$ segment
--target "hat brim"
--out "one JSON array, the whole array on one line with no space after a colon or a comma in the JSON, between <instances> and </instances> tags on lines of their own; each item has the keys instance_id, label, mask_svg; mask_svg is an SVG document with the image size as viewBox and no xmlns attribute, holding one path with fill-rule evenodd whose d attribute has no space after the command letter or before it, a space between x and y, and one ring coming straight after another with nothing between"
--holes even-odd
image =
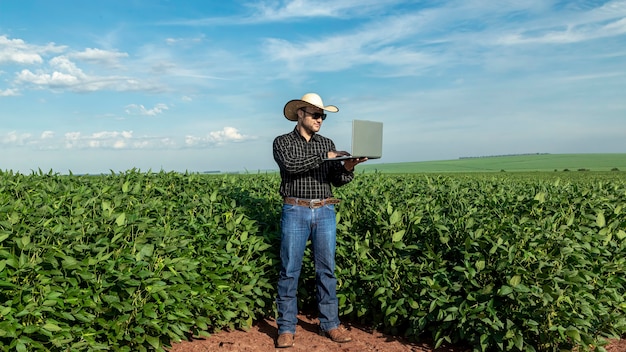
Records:
<instances>
[{"instance_id":1,"label":"hat brim","mask_svg":"<svg viewBox=\"0 0 626 352\"><path fill-rule=\"evenodd\" d=\"M284 115L288 120L293 121L298 121L297 111L304 107L308 107L321 108L326 111L335 113L339 110L336 106L332 105L328 105L323 107L319 107L308 102L301 100L295 99L297 100L292 100L287 103L284 108Z\"/></svg>"}]
</instances>

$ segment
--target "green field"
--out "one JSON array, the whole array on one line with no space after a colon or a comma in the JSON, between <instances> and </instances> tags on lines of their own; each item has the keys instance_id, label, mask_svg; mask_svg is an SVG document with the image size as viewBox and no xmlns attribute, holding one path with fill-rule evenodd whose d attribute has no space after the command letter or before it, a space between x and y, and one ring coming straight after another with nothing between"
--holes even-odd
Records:
<instances>
[{"instance_id":1,"label":"green field","mask_svg":"<svg viewBox=\"0 0 626 352\"><path fill-rule=\"evenodd\" d=\"M476 351L547 351L570 350L602 352L606 339L626 336L626 179L623 172L559 172L477 172L396 174L367 172L334 192L342 201L337 207L337 246L338 306L342 319L416 341L433 341L436 349L445 343L469 346ZM278 174L216 175L171 172L145 173L134 171L98 176L0 172L0 351L167 351L173 341L208 336L218 331L249 328L255 321L276 316L275 303L279 256L281 198L277 191L281 182ZM313 253L306 249L298 297L303 307L316 301Z\"/></svg>"},{"instance_id":2,"label":"green field","mask_svg":"<svg viewBox=\"0 0 626 352\"><path fill-rule=\"evenodd\" d=\"M583 169L591 171L611 171L615 169L626 172L626 153L614 153L612 154L544 154L509 156L501 156L433 161L394 163L366 163L358 166L362 171L369 172L398 173L419 173L423 172L430 173L453 172L499 172L504 171L508 172L527 171L578 171Z\"/></svg>"}]
</instances>

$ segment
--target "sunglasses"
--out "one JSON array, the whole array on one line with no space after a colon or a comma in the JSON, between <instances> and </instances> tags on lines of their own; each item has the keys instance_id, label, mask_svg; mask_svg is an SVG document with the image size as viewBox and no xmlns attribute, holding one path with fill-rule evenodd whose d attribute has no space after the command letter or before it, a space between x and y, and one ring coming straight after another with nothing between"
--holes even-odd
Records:
<instances>
[{"instance_id":1,"label":"sunglasses","mask_svg":"<svg viewBox=\"0 0 626 352\"><path fill-rule=\"evenodd\" d=\"M318 112L312 113L308 111L305 109L302 110L307 114L309 114L312 118L316 120L321 118L323 122L326 118L327 116L328 115L324 113L320 113Z\"/></svg>"}]
</instances>

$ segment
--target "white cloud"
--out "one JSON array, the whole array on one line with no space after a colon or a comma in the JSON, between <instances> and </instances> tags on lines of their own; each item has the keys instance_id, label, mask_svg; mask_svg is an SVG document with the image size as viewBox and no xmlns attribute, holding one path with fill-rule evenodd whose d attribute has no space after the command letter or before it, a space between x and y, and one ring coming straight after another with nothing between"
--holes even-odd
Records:
<instances>
[{"instance_id":1,"label":"white cloud","mask_svg":"<svg viewBox=\"0 0 626 352\"><path fill-rule=\"evenodd\" d=\"M16 89L7 89L5 90L0 90L0 97L18 96L19 95L19 91Z\"/></svg>"},{"instance_id":2,"label":"white cloud","mask_svg":"<svg viewBox=\"0 0 626 352\"><path fill-rule=\"evenodd\" d=\"M49 62L50 67L53 72L49 73L42 69L37 70L33 72L27 69L24 69L16 75L16 84L27 85L42 89L46 88L56 90L68 90L76 92L92 92L102 90L127 91L135 91L140 90L155 91L160 90L159 86L147 83L142 83L134 78L119 76L92 76L88 75L66 56L58 56L51 59Z\"/></svg>"},{"instance_id":3,"label":"white cloud","mask_svg":"<svg viewBox=\"0 0 626 352\"><path fill-rule=\"evenodd\" d=\"M155 105L152 109L146 109L143 105L131 104L126 107L126 113L130 115L138 115L151 116L155 116L164 112L164 110L168 110L168 106L166 104L160 103Z\"/></svg>"},{"instance_id":4,"label":"white cloud","mask_svg":"<svg viewBox=\"0 0 626 352\"><path fill-rule=\"evenodd\" d=\"M298 41L283 38L266 38L264 46L266 55L270 60L284 62L289 72L284 72L284 77L294 77L290 72L335 72L365 65L384 65L378 72L385 72L384 76L417 75L432 67L443 67L452 64L467 64L469 60L484 61L489 48L497 48L503 45L526 44L565 44L623 35L626 31L626 1L613 1L597 9L561 12L559 16L555 16L555 5L541 1L510 1L494 6L487 1L468 1L461 2L453 1L438 7L424 7L416 11L408 11L402 15L386 15L374 19L359 28L355 28L350 32L336 32L332 35L307 38L300 37ZM266 15L281 13L304 11L311 5L308 1L291 1L272 12L276 5L262 5ZM529 16L528 20L510 21L511 16ZM349 0L336 5L335 9L355 3ZM378 71L370 70L373 75Z\"/></svg>"},{"instance_id":5,"label":"white cloud","mask_svg":"<svg viewBox=\"0 0 626 352\"><path fill-rule=\"evenodd\" d=\"M244 141L247 137L239 133L238 129L231 127L223 127L225 128L221 131L210 132L209 139L214 141L218 143L229 142L231 141L236 142Z\"/></svg>"},{"instance_id":6,"label":"white cloud","mask_svg":"<svg viewBox=\"0 0 626 352\"><path fill-rule=\"evenodd\" d=\"M69 132L65 134L65 147L69 149L100 148L109 149L109 148L116 149L123 149L127 147L133 138L133 131L102 131L100 132L95 132L89 135L84 135L80 132Z\"/></svg>"},{"instance_id":7,"label":"white cloud","mask_svg":"<svg viewBox=\"0 0 626 352\"><path fill-rule=\"evenodd\" d=\"M271 60L287 62L287 67L292 71L307 72L328 72L344 70L354 66L368 64L380 64L392 66L410 66L418 69L429 66L436 61L430 54L403 43L402 40L412 37L431 21L422 15L409 14L409 15L393 17L379 22L372 22L353 32L325 37L315 38L297 43L275 38L266 39L264 47L266 54Z\"/></svg>"},{"instance_id":8,"label":"white cloud","mask_svg":"<svg viewBox=\"0 0 626 352\"><path fill-rule=\"evenodd\" d=\"M58 46L53 43L48 44L44 46L30 45L20 39L10 39L4 35L0 35L0 63L31 64L38 64L43 62L42 55L49 53L55 53L62 52L66 48L63 46Z\"/></svg>"},{"instance_id":9,"label":"white cloud","mask_svg":"<svg viewBox=\"0 0 626 352\"><path fill-rule=\"evenodd\" d=\"M525 32L505 35L498 41L502 44L510 45L519 44L561 44L574 43L607 37L618 36L626 33L626 18L622 18L602 26L593 25L573 26L569 25L560 30L547 29L542 33L538 35L532 35Z\"/></svg>"},{"instance_id":10,"label":"white cloud","mask_svg":"<svg viewBox=\"0 0 626 352\"><path fill-rule=\"evenodd\" d=\"M79 132L67 132L66 134L65 132L65 137L66 141L75 141L79 139L80 139L81 133Z\"/></svg>"},{"instance_id":11,"label":"white cloud","mask_svg":"<svg viewBox=\"0 0 626 352\"><path fill-rule=\"evenodd\" d=\"M55 134L53 131L43 131L41 134L40 139L44 140L46 139L50 139L54 138Z\"/></svg>"},{"instance_id":12,"label":"white cloud","mask_svg":"<svg viewBox=\"0 0 626 352\"><path fill-rule=\"evenodd\" d=\"M242 142L248 140L254 139L253 137L241 134L236 128L232 127L225 127L220 131L212 131L206 136L201 137L189 135L185 136L185 145L189 147L217 146L233 142Z\"/></svg>"},{"instance_id":13,"label":"white cloud","mask_svg":"<svg viewBox=\"0 0 626 352\"><path fill-rule=\"evenodd\" d=\"M622 35L626 32L626 0L610 1L599 7L590 9L577 9L573 11L565 10L557 14L552 10L544 9L532 20L524 22L519 26L508 28L500 33L496 43L505 45L526 44L566 44Z\"/></svg>"},{"instance_id":14,"label":"white cloud","mask_svg":"<svg viewBox=\"0 0 626 352\"><path fill-rule=\"evenodd\" d=\"M308 0L292 0L283 2L269 1L265 1L250 3L249 6L255 9L255 18L260 21L264 21L291 20L295 18L322 17L338 17L350 14L365 14L374 12L380 8L392 6L395 1L388 1L382 2L378 0L345 0L341 1L333 0L316 1Z\"/></svg>"},{"instance_id":15,"label":"white cloud","mask_svg":"<svg viewBox=\"0 0 626 352\"><path fill-rule=\"evenodd\" d=\"M119 131L101 131L90 133L76 131L66 132L57 137L57 133L49 130L41 132L38 139L34 137L32 133L22 133L13 131L0 135L0 145L13 148L20 147L36 150L89 149L161 150L166 149L175 150L187 147L221 146L230 143L247 141L255 138L240 133L236 128L226 126L223 130L210 132L204 137L195 137L191 135L186 136L183 141L178 141L174 138L169 136L138 136L132 131L125 130Z\"/></svg>"},{"instance_id":16,"label":"white cloud","mask_svg":"<svg viewBox=\"0 0 626 352\"><path fill-rule=\"evenodd\" d=\"M126 147L127 145L126 140L120 139L118 140L116 140L113 144L113 148L116 149L122 149Z\"/></svg>"},{"instance_id":17,"label":"white cloud","mask_svg":"<svg viewBox=\"0 0 626 352\"><path fill-rule=\"evenodd\" d=\"M38 86L46 86L52 88L69 88L77 85L80 81L80 77L67 73L56 71L50 74L39 71L37 74L25 69L20 72L17 76L17 83L21 84L24 83L29 83Z\"/></svg>"},{"instance_id":18,"label":"white cloud","mask_svg":"<svg viewBox=\"0 0 626 352\"><path fill-rule=\"evenodd\" d=\"M195 45L202 42L204 40L204 36L199 36L201 37L191 38L169 38L165 39L166 44L171 45L179 45L186 46Z\"/></svg>"},{"instance_id":19,"label":"white cloud","mask_svg":"<svg viewBox=\"0 0 626 352\"><path fill-rule=\"evenodd\" d=\"M34 66L35 68L22 68L15 73L14 84L37 89L50 89L55 91L92 92L102 90L125 91L162 91L163 87L159 84L150 82L144 82L138 78L115 75L101 75L86 73L71 60L74 59L86 62L99 64L120 69L119 60L128 57L128 53L91 48L76 52L57 55L46 61L49 55L67 52L67 47L52 43L42 46L30 44L21 39L11 39L6 36L0 36L0 64L11 64L25 66ZM17 89L0 90L0 96L10 96L17 95Z\"/></svg>"},{"instance_id":20,"label":"white cloud","mask_svg":"<svg viewBox=\"0 0 626 352\"><path fill-rule=\"evenodd\" d=\"M13 50L8 51L0 52L0 62L9 62L23 64L27 64L40 63L43 61L40 55L34 53L20 52Z\"/></svg>"},{"instance_id":21,"label":"white cloud","mask_svg":"<svg viewBox=\"0 0 626 352\"><path fill-rule=\"evenodd\" d=\"M300 21L304 19L325 17L332 18L347 18L379 16L387 8L391 8L396 4L406 2L402 0L316 0L266 0L262 1L249 1L244 5L251 9L250 13L229 17L213 17L197 19L187 19L162 22L162 24L192 26L214 26L223 25L227 26L256 24L261 23L295 21ZM166 43L171 44L178 43L180 39L168 38Z\"/></svg>"},{"instance_id":22,"label":"white cloud","mask_svg":"<svg viewBox=\"0 0 626 352\"><path fill-rule=\"evenodd\" d=\"M3 136L0 137L0 143L4 145L13 146L20 146L28 144L32 138L32 135L29 133L19 133L15 131L12 131Z\"/></svg>"},{"instance_id":23,"label":"white cloud","mask_svg":"<svg viewBox=\"0 0 626 352\"><path fill-rule=\"evenodd\" d=\"M119 65L119 59L128 57L128 54L116 51L109 51L103 50L96 48L88 48L83 51L70 54L70 57L85 61L90 62L101 64L109 66L116 67Z\"/></svg>"}]
</instances>

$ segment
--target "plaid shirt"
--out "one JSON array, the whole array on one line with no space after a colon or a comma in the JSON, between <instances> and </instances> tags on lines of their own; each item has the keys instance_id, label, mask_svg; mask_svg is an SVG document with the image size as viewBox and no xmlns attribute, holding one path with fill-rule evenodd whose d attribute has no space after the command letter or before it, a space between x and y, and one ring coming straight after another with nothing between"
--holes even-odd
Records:
<instances>
[{"instance_id":1,"label":"plaid shirt","mask_svg":"<svg viewBox=\"0 0 626 352\"><path fill-rule=\"evenodd\" d=\"M354 173L346 170L341 161L322 161L327 156L327 152L336 150L332 140L315 133L308 143L295 128L292 132L276 137L273 143L273 156L279 167L281 176L280 194L284 197L293 197L309 199L321 199L332 197L331 185L338 187L348 183L353 179Z\"/></svg>"}]
</instances>

